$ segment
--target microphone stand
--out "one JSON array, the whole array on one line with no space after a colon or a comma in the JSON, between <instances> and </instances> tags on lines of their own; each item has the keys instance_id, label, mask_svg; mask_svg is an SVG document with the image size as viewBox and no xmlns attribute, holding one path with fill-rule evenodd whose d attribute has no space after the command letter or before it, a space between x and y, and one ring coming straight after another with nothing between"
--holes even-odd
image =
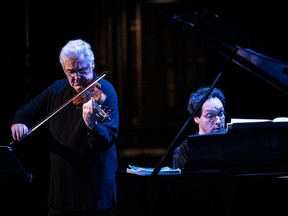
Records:
<instances>
[{"instance_id":1,"label":"microphone stand","mask_svg":"<svg viewBox=\"0 0 288 216\"><path fill-rule=\"evenodd\" d=\"M189 117L181 129L176 136L173 141L169 146L166 152L162 157L158 164L156 166L151 175L154 176L158 175L159 172L164 163L171 154L176 147L176 142L184 130L187 126L189 122L193 119L198 111L202 106L208 97L222 73L220 72L212 84L209 89L200 102L197 106L194 111Z\"/></svg>"}]
</instances>

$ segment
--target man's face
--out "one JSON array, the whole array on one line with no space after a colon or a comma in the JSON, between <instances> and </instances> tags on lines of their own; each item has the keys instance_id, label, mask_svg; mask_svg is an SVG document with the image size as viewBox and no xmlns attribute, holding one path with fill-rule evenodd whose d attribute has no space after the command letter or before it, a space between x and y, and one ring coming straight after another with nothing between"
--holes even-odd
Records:
<instances>
[{"instance_id":1,"label":"man's face","mask_svg":"<svg viewBox=\"0 0 288 216\"><path fill-rule=\"evenodd\" d=\"M200 117L196 116L194 118L194 122L198 124L199 134L205 134L219 132L225 130L225 111L222 102L218 99L220 98L210 98L206 100L202 106L202 112Z\"/></svg>"},{"instance_id":2,"label":"man's face","mask_svg":"<svg viewBox=\"0 0 288 216\"><path fill-rule=\"evenodd\" d=\"M71 60L64 63L64 71L67 78L70 84L75 90L77 92L81 91L83 88L85 86L93 80L93 65L88 65L85 60L80 60L82 59L75 61Z\"/></svg>"}]
</instances>

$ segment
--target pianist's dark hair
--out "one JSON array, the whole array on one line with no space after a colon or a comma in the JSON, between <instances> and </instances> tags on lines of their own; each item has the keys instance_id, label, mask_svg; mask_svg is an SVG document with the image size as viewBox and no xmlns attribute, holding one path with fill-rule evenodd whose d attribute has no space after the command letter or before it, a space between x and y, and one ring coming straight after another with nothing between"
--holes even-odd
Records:
<instances>
[{"instance_id":1,"label":"pianist's dark hair","mask_svg":"<svg viewBox=\"0 0 288 216\"><path fill-rule=\"evenodd\" d=\"M196 108L208 91L210 87L200 87L197 91L190 94L189 100L187 108L190 114L193 113ZM226 101L225 97L222 91L219 89L215 87L214 87L210 93L207 99L211 98L215 98L215 97L219 98L225 108ZM196 116L200 116L201 114L201 108L197 111Z\"/></svg>"}]
</instances>

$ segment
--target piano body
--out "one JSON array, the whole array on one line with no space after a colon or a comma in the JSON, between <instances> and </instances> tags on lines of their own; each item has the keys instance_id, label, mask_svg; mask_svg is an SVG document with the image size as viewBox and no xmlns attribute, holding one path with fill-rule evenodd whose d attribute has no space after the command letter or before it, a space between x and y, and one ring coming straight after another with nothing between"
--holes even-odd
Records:
<instances>
[{"instance_id":1,"label":"piano body","mask_svg":"<svg viewBox=\"0 0 288 216\"><path fill-rule=\"evenodd\" d=\"M161 175L141 176L118 170L117 175L118 198L115 215L151 215L157 213L164 215L174 213L178 215L187 214L206 215L210 214L222 216L239 215L255 215L266 214L277 215L286 210L286 196L288 192L288 126L286 121L281 123L271 123L264 125L235 129L219 134L203 135L199 136L195 135L188 136L189 142L192 147L191 160L180 175ZM288 66L285 62L274 59L255 51L245 44L227 34L227 29L223 30L223 26L216 15L206 11L202 13L195 13L187 15L175 15L172 21L179 25L181 29L197 33L221 54L236 64L254 74L288 95L288 75L287 70ZM155 169L156 170L165 165L165 159L169 158L176 147L174 142Z\"/></svg>"},{"instance_id":2,"label":"piano body","mask_svg":"<svg viewBox=\"0 0 288 216\"><path fill-rule=\"evenodd\" d=\"M226 175L247 175L251 176L254 175L265 176L269 175L278 176L286 175L288 171L288 121L278 122L269 121L265 122L261 122L237 123L233 125L233 128L224 133L201 135L192 135L188 136L188 142L191 147L190 156L189 155L190 160L187 164L183 172L187 174L199 174L212 173Z\"/></svg>"},{"instance_id":3,"label":"piano body","mask_svg":"<svg viewBox=\"0 0 288 216\"><path fill-rule=\"evenodd\" d=\"M191 161L187 165L180 175L159 175L141 176L123 171L117 171L117 177L118 197L115 215L145 215L158 213L162 215L169 215L174 212L180 215L188 213L206 215L210 214L222 216L229 215L253 215L268 214L275 215L279 214L286 209L286 201L285 197L288 192L288 122L282 122L280 123L273 123L261 126L257 124L253 127L251 126L229 131L225 133L205 135L192 135L188 137L190 145L192 146L191 157Z\"/></svg>"}]
</instances>

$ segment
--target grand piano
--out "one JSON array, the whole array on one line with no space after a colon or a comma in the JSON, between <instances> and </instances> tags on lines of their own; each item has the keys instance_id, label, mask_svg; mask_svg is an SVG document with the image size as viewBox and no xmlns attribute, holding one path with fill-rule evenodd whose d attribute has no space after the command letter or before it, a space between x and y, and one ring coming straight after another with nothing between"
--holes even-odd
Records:
<instances>
[{"instance_id":1,"label":"grand piano","mask_svg":"<svg viewBox=\"0 0 288 216\"><path fill-rule=\"evenodd\" d=\"M255 215L266 214L277 215L286 209L286 196L288 192L288 122L282 122L278 123L264 124L262 126L258 124L227 131L227 133L203 135L191 135L187 137L192 148L191 155L191 160L184 169L181 174L167 175L154 175L142 176L121 171L117 171L118 197L116 215L146 215L158 213L162 215L170 215L173 211L179 215L187 213L205 215L211 214L216 215Z\"/></svg>"},{"instance_id":2,"label":"grand piano","mask_svg":"<svg viewBox=\"0 0 288 216\"><path fill-rule=\"evenodd\" d=\"M282 122L276 123L270 122L266 124L252 124L232 129L220 134L198 135L189 135L188 139L192 148L190 161L180 175L158 175L160 168L165 165L166 159L172 154L178 143L177 137L171 145L156 167L152 175L144 176L128 173L123 170L117 171L117 183L118 191L115 215L136 215L140 216L153 214L166 215L176 214L181 215L187 214L206 215L210 214L222 216L239 215L257 215L264 214L279 215L287 209L286 198L288 191L288 122ZM288 95L288 63L275 59L256 51L235 38L231 38L231 36L221 23L216 15L206 10L202 13L197 12L186 15L174 15L172 21L183 30L197 34L223 56L273 86L286 95Z\"/></svg>"}]
</instances>

